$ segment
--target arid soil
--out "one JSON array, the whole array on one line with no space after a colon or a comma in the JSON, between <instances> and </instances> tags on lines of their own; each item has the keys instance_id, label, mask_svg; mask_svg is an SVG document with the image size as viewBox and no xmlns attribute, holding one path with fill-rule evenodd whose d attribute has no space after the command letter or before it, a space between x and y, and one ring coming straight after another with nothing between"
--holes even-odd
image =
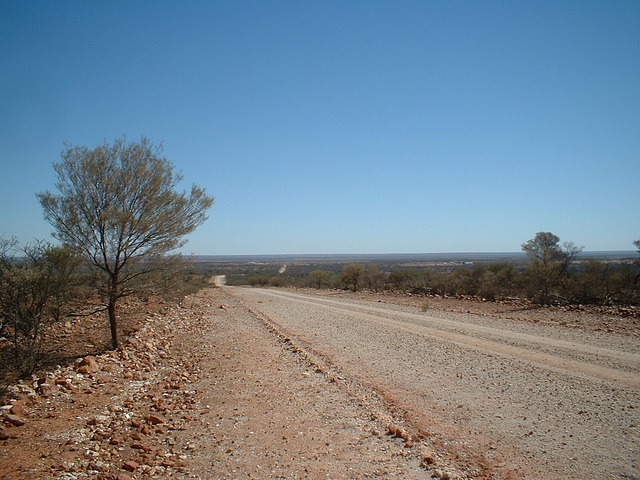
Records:
<instances>
[{"instance_id":1,"label":"arid soil","mask_svg":"<svg viewBox=\"0 0 640 480\"><path fill-rule=\"evenodd\" d=\"M497 429L489 428L482 435L468 427L483 420L467 418L474 410L456 398L450 398L450 411L428 416L433 423L426 425L412 414L413 399L394 394L394 382L375 381L383 388L371 388L370 377L344 363L335 351L331 356L312 343L306 333L282 324L280 316L266 312L269 300L256 298L250 290L221 288L204 291L185 299L180 306L154 302L128 305L125 313L128 336L119 351L99 353L107 327L105 319L84 319L65 326L59 333L72 340L80 331L83 341L68 352L79 359L13 388L13 398L5 408L0 445L0 479L17 479L270 478L589 478L558 467L564 459L544 459L518 449L522 446L496 436ZM452 299L333 293L329 296L369 306L394 306L417 313L455 312L518 326L532 324L570 332L576 330L618 339L632 346L640 342L638 320L631 314L543 309ZM603 448L601 458L594 458L579 471L588 472L592 463L629 464L598 478L640 478L637 462L638 452L618 451L620 461L610 462L608 448ZM614 414L630 421L620 445L638 447L638 397L623 406L628 410ZM638 392L637 387L613 383L613 390ZM578 417L592 414L589 404L576 411ZM613 366L605 363L594 375L606 375ZM629 383L640 372L632 365L627 371ZM86 353L94 353L95 363L89 359L79 366ZM523 434L545 437L533 427ZM575 363L590 363L589 355ZM491 377L500 388L502 380Z\"/></svg>"},{"instance_id":2,"label":"arid soil","mask_svg":"<svg viewBox=\"0 0 640 480\"><path fill-rule=\"evenodd\" d=\"M458 467L475 464L482 468L477 471L463 469L462 473L477 478L637 478L640 459L640 438L638 434L640 419L640 360L637 337L617 334L596 326L595 317L563 325L556 322L518 322L493 316L425 310L350 298L346 299L340 294L322 298L291 292L255 289L239 289L234 292L282 330L293 332L298 343L343 369L345 375L382 394L389 403L403 410L409 424L428 434L427 445L440 444L457 462ZM557 312L565 318L574 312Z\"/></svg>"}]
</instances>

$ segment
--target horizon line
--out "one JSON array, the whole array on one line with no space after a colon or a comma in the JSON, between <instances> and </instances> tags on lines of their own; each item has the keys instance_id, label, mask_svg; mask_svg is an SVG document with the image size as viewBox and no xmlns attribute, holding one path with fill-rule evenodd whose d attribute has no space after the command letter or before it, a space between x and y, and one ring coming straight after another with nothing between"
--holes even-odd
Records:
<instances>
[{"instance_id":1,"label":"horizon line","mask_svg":"<svg viewBox=\"0 0 640 480\"><path fill-rule=\"evenodd\" d=\"M514 256L527 255L522 251L458 251L454 252L416 252L402 253L398 252L386 253L230 253L193 253L185 254L186 256L203 257L309 257L388 257L431 256L438 255L442 256L481 255L505 255ZM636 250L585 250L580 253L591 255L597 254L606 255L620 255L627 256L640 253Z\"/></svg>"}]
</instances>

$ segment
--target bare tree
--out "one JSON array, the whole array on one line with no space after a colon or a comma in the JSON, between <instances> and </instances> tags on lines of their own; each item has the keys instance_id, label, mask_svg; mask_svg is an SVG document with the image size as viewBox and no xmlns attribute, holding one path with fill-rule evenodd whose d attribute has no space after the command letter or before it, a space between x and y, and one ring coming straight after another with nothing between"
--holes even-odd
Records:
<instances>
[{"instance_id":1,"label":"bare tree","mask_svg":"<svg viewBox=\"0 0 640 480\"><path fill-rule=\"evenodd\" d=\"M124 137L111 144L105 143L94 148L66 145L61 155L62 161L53 165L58 179L57 187L59 194L55 195L47 191L38 194L45 218L55 229L54 236L64 244L72 246L95 268L102 272L106 280L104 287L113 348L118 348L116 305L119 299L132 293L142 277L158 271L175 262L177 256L169 254L186 243L185 236L193 231L207 219L205 214L215 200L194 184L189 193L174 190L183 177L174 171L174 166L163 155L162 146L155 146L143 136L139 143L130 142Z\"/></svg>"}]
</instances>

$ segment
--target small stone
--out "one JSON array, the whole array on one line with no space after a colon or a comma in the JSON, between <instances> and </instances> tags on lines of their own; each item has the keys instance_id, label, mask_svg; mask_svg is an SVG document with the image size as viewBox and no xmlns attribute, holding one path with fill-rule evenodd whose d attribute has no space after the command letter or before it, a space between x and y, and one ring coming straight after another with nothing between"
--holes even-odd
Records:
<instances>
[{"instance_id":1,"label":"small stone","mask_svg":"<svg viewBox=\"0 0 640 480\"><path fill-rule=\"evenodd\" d=\"M103 472L107 471L107 469L103 462L92 462L89 464L89 468L97 472Z\"/></svg>"},{"instance_id":2,"label":"small stone","mask_svg":"<svg viewBox=\"0 0 640 480\"><path fill-rule=\"evenodd\" d=\"M69 391L73 391L74 387L71 383L67 378L60 378L55 381L55 384L61 388L65 389Z\"/></svg>"},{"instance_id":3,"label":"small stone","mask_svg":"<svg viewBox=\"0 0 640 480\"><path fill-rule=\"evenodd\" d=\"M17 401L24 402L24 406L29 407L34 406L37 402L37 394L35 390L31 388L24 386L24 390L14 396L14 401L9 403L15 404Z\"/></svg>"},{"instance_id":4,"label":"small stone","mask_svg":"<svg viewBox=\"0 0 640 480\"><path fill-rule=\"evenodd\" d=\"M37 392L40 396L44 397L48 397L53 394L56 388L56 387L47 381L47 379L44 379L43 383L38 382Z\"/></svg>"},{"instance_id":5,"label":"small stone","mask_svg":"<svg viewBox=\"0 0 640 480\"><path fill-rule=\"evenodd\" d=\"M133 480L131 476L123 473L118 475L117 480Z\"/></svg>"},{"instance_id":6,"label":"small stone","mask_svg":"<svg viewBox=\"0 0 640 480\"><path fill-rule=\"evenodd\" d=\"M3 418L5 422L17 427L23 426L25 424L25 420L16 415L10 414L6 412L3 414Z\"/></svg>"},{"instance_id":7,"label":"small stone","mask_svg":"<svg viewBox=\"0 0 640 480\"><path fill-rule=\"evenodd\" d=\"M151 453L154 449L150 447L139 442L135 442L131 443L131 449L136 449L144 451L146 453Z\"/></svg>"},{"instance_id":8,"label":"small stone","mask_svg":"<svg viewBox=\"0 0 640 480\"><path fill-rule=\"evenodd\" d=\"M87 370L89 374L97 373L95 372L99 371L99 367L95 357L90 355L89 355L85 357L84 357L82 361L80 362L79 367L80 368L86 367L86 372Z\"/></svg>"},{"instance_id":9,"label":"small stone","mask_svg":"<svg viewBox=\"0 0 640 480\"><path fill-rule=\"evenodd\" d=\"M410 437L401 427L394 425L389 425L388 429L387 434L396 437L401 438L406 441L410 441Z\"/></svg>"},{"instance_id":10,"label":"small stone","mask_svg":"<svg viewBox=\"0 0 640 480\"><path fill-rule=\"evenodd\" d=\"M434 465L436 462L435 458L433 454L430 450L425 448L422 452L422 465L425 466L430 465Z\"/></svg>"},{"instance_id":11,"label":"small stone","mask_svg":"<svg viewBox=\"0 0 640 480\"><path fill-rule=\"evenodd\" d=\"M92 373L90 367L86 365L84 365L77 368L76 372L84 375L91 375Z\"/></svg>"},{"instance_id":12,"label":"small stone","mask_svg":"<svg viewBox=\"0 0 640 480\"><path fill-rule=\"evenodd\" d=\"M3 440L7 440L9 439L9 435L7 435L4 429L0 428L0 441Z\"/></svg>"},{"instance_id":13,"label":"small stone","mask_svg":"<svg viewBox=\"0 0 640 480\"><path fill-rule=\"evenodd\" d=\"M132 472L136 470L140 466L139 463L138 463L134 461L128 461L124 463L123 468L128 471Z\"/></svg>"},{"instance_id":14,"label":"small stone","mask_svg":"<svg viewBox=\"0 0 640 480\"><path fill-rule=\"evenodd\" d=\"M156 425L164 423L164 419L161 417L157 415L152 415L154 414L147 416L147 420L154 425Z\"/></svg>"},{"instance_id":15,"label":"small stone","mask_svg":"<svg viewBox=\"0 0 640 480\"><path fill-rule=\"evenodd\" d=\"M25 412L24 411L25 405L26 407L26 403L24 400L20 399L20 400L14 400L11 406L10 413L15 414L13 415L23 416Z\"/></svg>"}]
</instances>

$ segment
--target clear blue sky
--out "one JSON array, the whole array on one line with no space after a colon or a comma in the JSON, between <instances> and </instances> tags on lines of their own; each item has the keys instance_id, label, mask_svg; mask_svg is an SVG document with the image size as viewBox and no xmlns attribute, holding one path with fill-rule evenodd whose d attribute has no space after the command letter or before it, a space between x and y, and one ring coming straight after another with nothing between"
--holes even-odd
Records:
<instances>
[{"instance_id":1,"label":"clear blue sky","mask_svg":"<svg viewBox=\"0 0 640 480\"><path fill-rule=\"evenodd\" d=\"M168 1L84 2L80 1L2 2L0 8L0 235L17 237L22 242L50 237L52 229L44 220L35 192L56 189L52 163L59 160L65 142L92 147L124 135L135 141L143 135L165 147L165 156L184 172L184 190L195 182L217 198L207 222L191 235L185 253L210 254L487 252L516 251L539 231L550 231L589 250L633 250L633 240L640 238L640 1L399 1Z\"/></svg>"}]
</instances>

